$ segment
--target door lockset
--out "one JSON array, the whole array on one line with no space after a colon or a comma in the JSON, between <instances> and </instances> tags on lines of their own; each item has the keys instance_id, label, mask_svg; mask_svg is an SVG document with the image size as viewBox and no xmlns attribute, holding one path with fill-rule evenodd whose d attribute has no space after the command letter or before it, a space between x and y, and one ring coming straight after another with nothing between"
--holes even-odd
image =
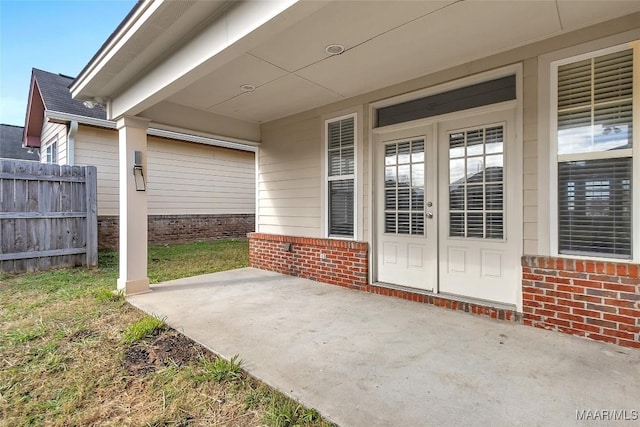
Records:
<instances>
[{"instance_id":1,"label":"door lockset","mask_svg":"<svg viewBox=\"0 0 640 427\"><path fill-rule=\"evenodd\" d=\"M431 212L427 212L426 215L428 219L432 219L433 217L433 213Z\"/></svg>"},{"instance_id":2,"label":"door lockset","mask_svg":"<svg viewBox=\"0 0 640 427\"><path fill-rule=\"evenodd\" d=\"M427 204L428 207L432 207L433 205L434 204L430 201L428 201Z\"/></svg>"}]
</instances>

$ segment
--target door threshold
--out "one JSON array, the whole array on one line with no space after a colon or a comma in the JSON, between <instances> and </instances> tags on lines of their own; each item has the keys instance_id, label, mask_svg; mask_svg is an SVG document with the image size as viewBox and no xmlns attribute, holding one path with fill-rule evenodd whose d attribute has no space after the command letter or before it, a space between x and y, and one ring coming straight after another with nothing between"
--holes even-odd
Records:
<instances>
[{"instance_id":1,"label":"door threshold","mask_svg":"<svg viewBox=\"0 0 640 427\"><path fill-rule=\"evenodd\" d=\"M453 294L443 293L436 293L418 288L414 288L382 282L376 282L371 284L371 293L391 296L412 301L420 302L456 310L483 315L498 319L520 322L522 318L522 313L518 313L515 305L508 304L492 301L461 296Z\"/></svg>"}]
</instances>

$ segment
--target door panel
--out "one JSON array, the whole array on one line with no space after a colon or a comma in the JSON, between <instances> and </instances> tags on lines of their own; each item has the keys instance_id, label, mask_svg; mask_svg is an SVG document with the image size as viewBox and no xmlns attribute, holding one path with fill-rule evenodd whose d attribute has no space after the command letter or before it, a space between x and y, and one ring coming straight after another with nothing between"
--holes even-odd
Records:
<instances>
[{"instance_id":1,"label":"door panel","mask_svg":"<svg viewBox=\"0 0 640 427\"><path fill-rule=\"evenodd\" d=\"M441 171L439 178L439 252L440 256L439 277L439 288L441 292L516 305L519 276L519 249L521 218L518 208L518 166L513 112L498 112L475 117L440 123L438 136Z\"/></svg>"},{"instance_id":2,"label":"door panel","mask_svg":"<svg viewBox=\"0 0 640 427\"><path fill-rule=\"evenodd\" d=\"M417 129L391 133L377 136L376 147L377 229L377 275L378 281L432 291L436 285L437 269L437 228L433 219L432 205L436 195L435 188L436 174L435 169L436 159L432 139L432 126Z\"/></svg>"}]
</instances>

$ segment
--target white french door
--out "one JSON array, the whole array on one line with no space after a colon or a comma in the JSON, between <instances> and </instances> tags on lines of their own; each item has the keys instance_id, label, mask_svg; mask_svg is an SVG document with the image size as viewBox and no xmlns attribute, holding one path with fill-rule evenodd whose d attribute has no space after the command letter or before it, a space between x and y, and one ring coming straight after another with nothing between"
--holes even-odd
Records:
<instances>
[{"instance_id":1,"label":"white french door","mask_svg":"<svg viewBox=\"0 0 640 427\"><path fill-rule=\"evenodd\" d=\"M381 282L515 305L518 297L521 230L519 167L515 130L515 111L509 110L438 122L429 126L379 134L376 141L377 280Z\"/></svg>"},{"instance_id":2,"label":"white french door","mask_svg":"<svg viewBox=\"0 0 640 427\"><path fill-rule=\"evenodd\" d=\"M515 111L509 110L440 123L438 135L439 143L439 161L442 166L439 178L439 290L442 292L509 304L516 304L518 295L520 257L519 244L521 240L521 217L519 204L518 155L515 131Z\"/></svg>"},{"instance_id":3,"label":"white french door","mask_svg":"<svg viewBox=\"0 0 640 427\"><path fill-rule=\"evenodd\" d=\"M433 201L436 195L436 159L432 136L432 126L380 135L377 139L377 159L378 169L376 185L378 189L377 206L377 228L378 232L377 259L377 273L378 281L432 291L436 285L437 273L437 230L433 216Z\"/></svg>"}]
</instances>

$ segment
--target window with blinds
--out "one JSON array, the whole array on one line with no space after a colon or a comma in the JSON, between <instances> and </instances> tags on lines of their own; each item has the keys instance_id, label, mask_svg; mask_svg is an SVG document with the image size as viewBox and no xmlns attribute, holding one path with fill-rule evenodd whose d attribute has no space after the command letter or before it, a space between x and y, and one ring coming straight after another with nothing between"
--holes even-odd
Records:
<instances>
[{"instance_id":1,"label":"window with blinds","mask_svg":"<svg viewBox=\"0 0 640 427\"><path fill-rule=\"evenodd\" d=\"M384 203L385 233L419 235L425 235L424 213L425 178L424 174L425 156L425 144L424 139L417 139L389 143L385 145L385 168Z\"/></svg>"},{"instance_id":2,"label":"window with blinds","mask_svg":"<svg viewBox=\"0 0 640 427\"><path fill-rule=\"evenodd\" d=\"M633 116L633 49L625 49L620 51L558 66L557 75L557 133L558 185L558 253L631 258L632 253L631 229L632 225L632 165L633 149L632 138Z\"/></svg>"},{"instance_id":3,"label":"window with blinds","mask_svg":"<svg viewBox=\"0 0 640 427\"><path fill-rule=\"evenodd\" d=\"M354 210L355 196L355 116L326 122L327 154L327 166L328 232L329 236L344 237L354 237L355 208Z\"/></svg>"},{"instance_id":4,"label":"window with blinds","mask_svg":"<svg viewBox=\"0 0 640 427\"><path fill-rule=\"evenodd\" d=\"M500 125L454 132L449 134L449 237L493 239L504 239L504 189L505 185L503 176L504 156L504 127Z\"/></svg>"}]
</instances>

